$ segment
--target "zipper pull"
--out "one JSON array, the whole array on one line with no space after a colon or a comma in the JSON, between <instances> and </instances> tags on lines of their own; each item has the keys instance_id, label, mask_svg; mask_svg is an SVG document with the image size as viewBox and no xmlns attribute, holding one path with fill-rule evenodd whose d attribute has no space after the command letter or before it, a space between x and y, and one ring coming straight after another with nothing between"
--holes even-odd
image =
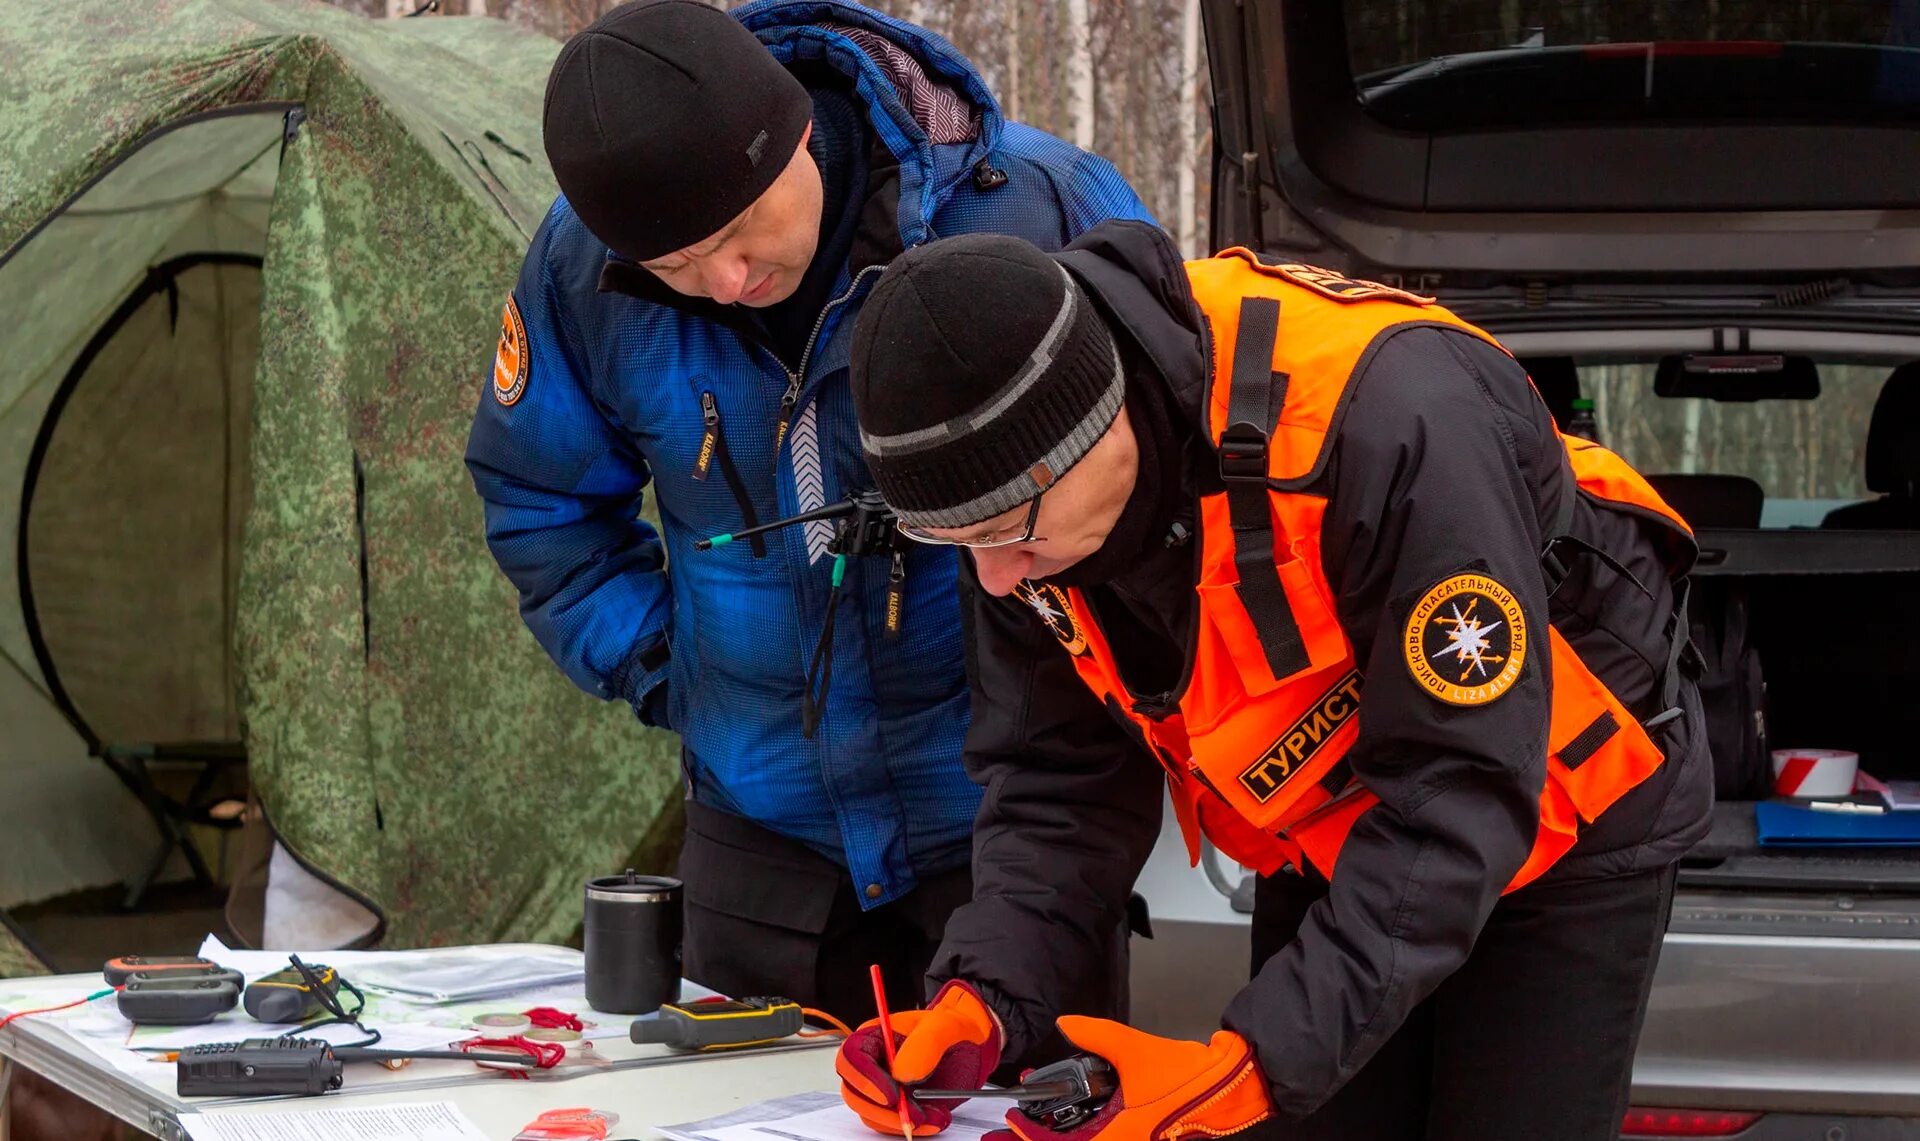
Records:
<instances>
[{"instance_id":1,"label":"zipper pull","mask_svg":"<svg viewBox=\"0 0 1920 1141\"><path fill-rule=\"evenodd\" d=\"M703 391L700 395L704 426L704 431L692 474L694 480L706 480L716 450L720 428L720 419L715 399L710 391Z\"/></svg>"},{"instance_id":2,"label":"zipper pull","mask_svg":"<svg viewBox=\"0 0 1920 1141\"><path fill-rule=\"evenodd\" d=\"M776 453L782 447L788 433L794 409L797 403L802 381L799 373L790 374L790 382L780 402L780 410L776 428L775 449Z\"/></svg>"},{"instance_id":3,"label":"zipper pull","mask_svg":"<svg viewBox=\"0 0 1920 1141\"><path fill-rule=\"evenodd\" d=\"M886 604L885 635L888 640L897 639L903 624L905 567L904 562L904 550L894 550L889 578Z\"/></svg>"}]
</instances>

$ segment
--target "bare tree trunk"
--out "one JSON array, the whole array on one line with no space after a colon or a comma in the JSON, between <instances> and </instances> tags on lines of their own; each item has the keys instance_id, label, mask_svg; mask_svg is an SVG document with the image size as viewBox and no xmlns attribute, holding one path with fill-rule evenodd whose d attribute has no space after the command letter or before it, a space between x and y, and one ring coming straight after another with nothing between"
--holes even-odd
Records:
<instances>
[{"instance_id":1,"label":"bare tree trunk","mask_svg":"<svg viewBox=\"0 0 1920 1141\"><path fill-rule=\"evenodd\" d=\"M487 0L467 0L467 14L471 16L478 16L483 17L488 16Z\"/></svg>"},{"instance_id":2,"label":"bare tree trunk","mask_svg":"<svg viewBox=\"0 0 1920 1141\"><path fill-rule=\"evenodd\" d=\"M1006 117L1016 121L1021 121L1021 102L1020 98L1022 45L1020 13L1022 6L1029 0L1005 0L1005 46L1007 62L1006 84L1002 94Z\"/></svg>"},{"instance_id":3,"label":"bare tree trunk","mask_svg":"<svg viewBox=\"0 0 1920 1141\"><path fill-rule=\"evenodd\" d=\"M397 18L407 16L413 9L414 5L408 0L386 0L385 13L388 18Z\"/></svg>"},{"instance_id":4,"label":"bare tree trunk","mask_svg":"<svg viewBox=\"0 0 1920 1141\"><path fill-rule=\"evenodd\" d=\"M1094 88L1088 0L1066 0L1066 32L1068 59L1068 112L1071 140L1082 149L1091 149L1095 141L1095 125Z\"/></svg>"},{"instance_id":5,"label":"bare tree trunk","mask_svg":"<svg viewBox=\"0 0 1920 1141\"><path fill-rule=\"evenodd\" d=\"M1680 461L1681 473L1692 474L1700 471L1701 424L1703 409L1701 400L1689 400L1685 408Z\"/></svg>"},{"instance_id":6,"label":"bare tree trunk","mask_svg":"<svg viewBox=\"0 0 1920 1141\"><path fill-rule=\"evenodd\" d=\"M1176 213L1179 245L1184 257L1195 258L1202 256L1197 229L1196 167L1199 162L1197 98L1200 29L1199 0L1184 0L1181 39L1181 60L1175 104L1178 113L1180 157L1177 167Z\"/></svg>"}]
</instances>

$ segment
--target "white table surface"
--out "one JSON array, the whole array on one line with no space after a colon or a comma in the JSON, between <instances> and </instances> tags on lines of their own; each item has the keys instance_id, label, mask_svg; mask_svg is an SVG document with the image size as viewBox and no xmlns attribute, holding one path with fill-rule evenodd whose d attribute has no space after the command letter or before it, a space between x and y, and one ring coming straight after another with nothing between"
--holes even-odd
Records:
<instances>
[{"instance_id":1,"label":"white table surface","mask_svg":"<svg viewBox=\"0 0 1920 1141\"><path fill-rule=\"evenodd\" d=\"M621 1115L614 1137L653 1137L651 1126L669 1125L710 1117L760 1101L807 1091L836 1089L830 1038L730 1055L684 1055L618 1038L595 1041L594 1050L614 1063L613 1070L553 1071L549 1077L518 1080L461 1061L417 1060L398 1073L372 1063L349 1063L343 1089L322 1098L230 1099L180 1099L174 1092L175 1066L156 1061L125 1072L60 1026L66 1015L24 1017L0 1032L0 1057L6 1057L155 1136L179 1139L181 1116L196 1113L288 1112L323 1104L354 1106L442 1100L454 1102L490 1137L505 1141L545 1109L579 1106L609 1110ZM103 988L98 974L0 980L0 1011L36 1008L78 998ZM238 1036L270 1036L275 1028L241 1023ZM583 998L577 1009L588 1014Z\"/></svg>"}]
</instances>

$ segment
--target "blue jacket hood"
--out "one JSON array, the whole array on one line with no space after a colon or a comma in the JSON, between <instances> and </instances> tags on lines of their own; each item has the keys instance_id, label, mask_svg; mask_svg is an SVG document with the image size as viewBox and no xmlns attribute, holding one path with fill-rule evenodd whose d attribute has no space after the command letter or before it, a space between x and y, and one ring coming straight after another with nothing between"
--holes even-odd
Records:
<instances>
[{"instance_id":1,"label":"blue jacket hood","mask_svg":"<svg viewBox=\"0 0 1920 1141\"><path fill-rule=\"evenodd\" d=\"M967 176L973 163L992 155L1002 144L1006 123L998 103L977 70L954 46L934 33L846 0L757 0L731 13L745 26L754 31L782 63L816 54L853 77L877 135L902 162L901 238L908 248L930 237L930 220L956 181ZM980 130L963 160L946 180L917 179L910 186L907 171L934 171L933 145L880 65L849 40L825 26L836 24L872 32L906 51L932 79L960 92L980 114Z\"/></svg>"}]
</instances>

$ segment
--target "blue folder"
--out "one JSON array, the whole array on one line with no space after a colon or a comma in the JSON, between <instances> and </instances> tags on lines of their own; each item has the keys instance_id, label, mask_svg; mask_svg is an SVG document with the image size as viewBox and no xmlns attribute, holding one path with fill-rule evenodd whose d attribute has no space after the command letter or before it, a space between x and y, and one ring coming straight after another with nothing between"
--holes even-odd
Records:
<instances>
[{"instance_id":1,"label":"blue folder","mask_svg":"<svg viewBox=\"0 0 1920 1141\"><path fill-rule=\"evenodd\" d=\"M1809 846L1832 847L1884 846L1920 846L1920 812L1887 812L1879 815L1821 811L1801 806L1774 802L1763 802L1756 805L1755 814L1759 843L1763 846Z\"/></svg>"}]
</instances>

